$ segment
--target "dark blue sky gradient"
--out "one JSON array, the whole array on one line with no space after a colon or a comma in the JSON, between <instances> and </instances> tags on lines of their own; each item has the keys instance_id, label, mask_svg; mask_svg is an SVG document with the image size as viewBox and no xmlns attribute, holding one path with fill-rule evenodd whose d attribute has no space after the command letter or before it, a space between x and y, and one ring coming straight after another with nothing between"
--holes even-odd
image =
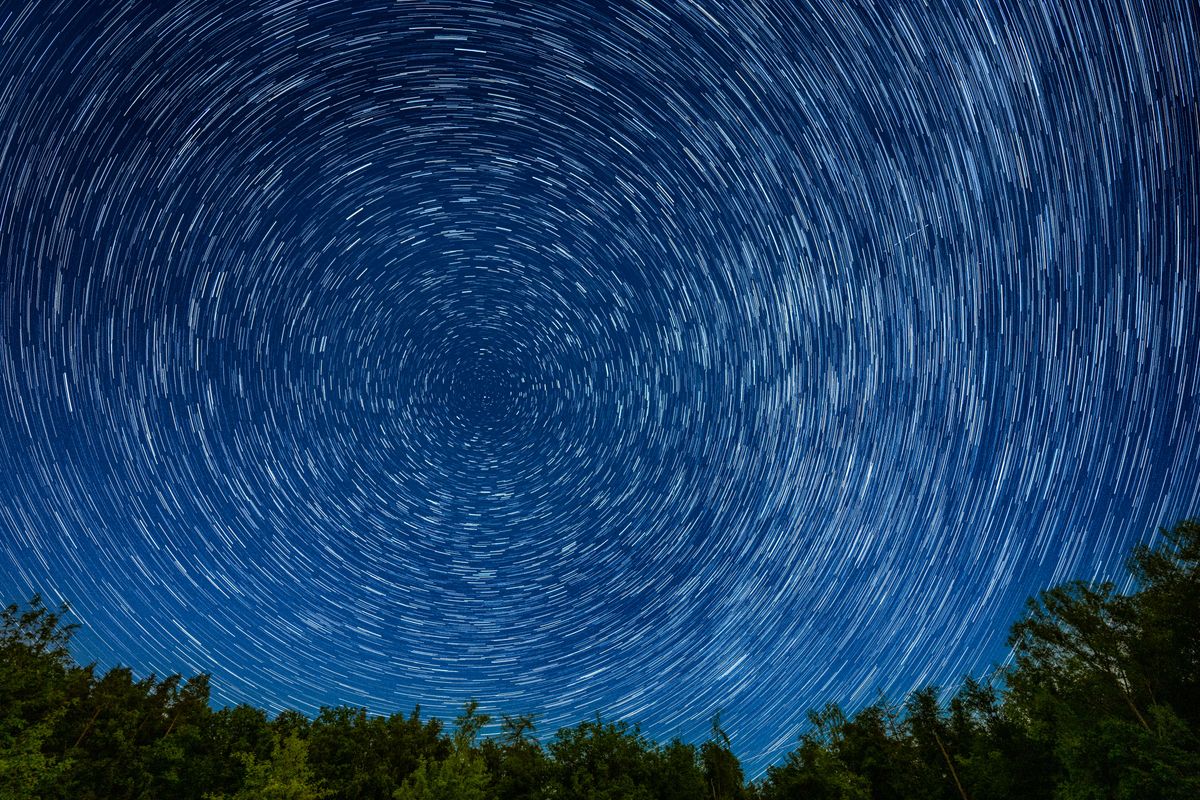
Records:
<instances>
[{"instance_id":1,"label":"dark blue sky gradient","mask_svg":"<svg viewBox=\"0 0 1200 800\"><path fill-rule=\"evenodd\" d=\"M12 601L38 591L76 607L82 657L161 671L212 671L218 700L304 709L340 702L445 715L473 695L487 711L540 712L542 733L600 712L640 722L653 737L700 737L718 707L751 774L793 746L807 708L833 699L849 706L980 671L1004 657L1004 631L1030 593L1065 578L1115 575L1130 544L1200 508L1200 194L1197 6L1188 2L1106 4L730 3L255 2L115 3L47 0L0 10L0 589Z\"/></svg>"}]
</instances>

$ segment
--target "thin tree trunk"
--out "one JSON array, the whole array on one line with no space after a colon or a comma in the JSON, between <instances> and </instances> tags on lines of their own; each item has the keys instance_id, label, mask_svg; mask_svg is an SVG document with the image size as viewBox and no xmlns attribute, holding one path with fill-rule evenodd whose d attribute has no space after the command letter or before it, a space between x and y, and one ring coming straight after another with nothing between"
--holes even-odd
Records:
<instances>
[{"instance_id":1,"label":"thin tree trunk","mask_svg":"<svg viewBox=\"0 0 1200 800\"><path fill-rule=\"evenodd\" d=\"M970 800L965 790L960 781L951 759L935 729L934 734L935 740L946 762L959 793L964 800Z\"/></svg>"},{"instance_id":2,"label":"thin tree trunk","mask_svg":"<svg viewBox=\"0 0 1200 800\"><path fill-rule=\"evenodd\" d=\"M1123 693L1130 708L1138 720L1147 732L1153 732L1147 721L1140 712L1127 692Z\"/></svg>"},{"instance_id":3,"label":"thin tree trunk","mask_svg":"<svg viewBox=\"0 0 1200 800\"><path fill-rule=\"evenodd\" d=\"M171 722L167 730L163 735L164 738L169 735L172 731L179 717L182 712L182 709L178 709Z\"/></svg>"},{"instance_id":4,"label":"thin tree trunk","mask_svg":"<svg viewBox=\"0 0 1200 800\"><path fill-rule=\"evenodd\" d=\"M103 706L97 706L97 708L89 721L77 739L72 748L80 747L79 746L82 742L97 718Z\"/></svg>"}]
</instances>

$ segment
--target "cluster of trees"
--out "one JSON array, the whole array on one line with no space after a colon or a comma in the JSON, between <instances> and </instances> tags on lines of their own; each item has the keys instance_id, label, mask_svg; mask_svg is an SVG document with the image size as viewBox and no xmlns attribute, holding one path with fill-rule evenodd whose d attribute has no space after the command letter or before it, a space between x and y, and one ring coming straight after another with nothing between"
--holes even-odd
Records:
<instances>
[{"instance_id":1,"label":"cluster of trees","mask_svg":"<svg viewBox=\"0 0 1200 800\"><path fill-rule=\"evenodd\" d=\"M1165 532L1158 547L1137 546L1128 561L1136 590L1124 595L1111 584L1070 583L1041 593L1011 630L1014 660L985 684L969 679L948 699L928 687L895 704L883 699L849 717L835 704L809 714L811 728L785 760L758 782L747 782L717 718L710 738L698 746L677 740L656 745L627 723L593 719L559 731L546 745L536 739L531 716L503 717L498 737L480 737L490 720L469 702L451 727L419 715L371 716L362 708L325 708L313 719L289 710L272 718L254 706L211 708L208 676L137 679L127 667L98 672L71 659L65 609L50 609L39 599L5 608L0 629L0 798L243 800L331 798L387 800L923 800L1200 798L1200 520L1188 520Z\"/></svg>"}]
</instances>

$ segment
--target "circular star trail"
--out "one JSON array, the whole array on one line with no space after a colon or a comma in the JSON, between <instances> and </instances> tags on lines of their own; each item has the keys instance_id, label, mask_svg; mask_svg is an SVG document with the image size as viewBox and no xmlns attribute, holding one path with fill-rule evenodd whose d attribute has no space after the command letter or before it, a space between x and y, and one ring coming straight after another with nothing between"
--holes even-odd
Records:
<instances>
[{"instance_id":1,"label":"circular star trail","mask_svg":"<svg viewBox=\"0 0 1200 800\"><path fill-rule=\"evenodd\" d=\"M540 712L543 733L598 712L638 721L655 737L702 735L718 707L752 773L793 745L806 708L834 699L848 705L981 671L1003 656L1003 632L1028 594L1063 578L1114 575L1130 543L1200 508L1200 261L1196 6L1182 2L959 5L748 2L267 2L101 3L46 0L0 12L0 577L9 602L35 591L74 603L86 656L166 671L212 671L219 700L311 709L336 702L443 713L472 695L490 711Z\"/></svg>"}]
</instances>

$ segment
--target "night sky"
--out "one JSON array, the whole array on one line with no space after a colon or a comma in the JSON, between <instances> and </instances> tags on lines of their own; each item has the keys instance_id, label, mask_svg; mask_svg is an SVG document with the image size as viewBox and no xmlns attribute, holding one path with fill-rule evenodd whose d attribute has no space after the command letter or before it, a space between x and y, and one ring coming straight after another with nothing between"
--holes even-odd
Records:
<instances>
[{"instance_id":1,"label":"night sky","mask_svg":"<svg viewBox=\"0 0 1200 800\"><path fill-rule=\"evenodd\" d=\"M446 716L471 696L490 712L539 712L542 735L600 713L639 722L656 739L703 737L717 708L750 775L794 746L807 709L835 699L851 708L931 682L950 683L1005 659L1004 632L1029 594L1068 577L1118 576L1128 547L1200 508L1200 15L1194 2L956 4L731 2L115 2L9 0L0 7L0 583L6 604L40 593L74 605L81 660L214 676L216 701L305 710L339 702Z\"/></svg>"}]
</instances>

